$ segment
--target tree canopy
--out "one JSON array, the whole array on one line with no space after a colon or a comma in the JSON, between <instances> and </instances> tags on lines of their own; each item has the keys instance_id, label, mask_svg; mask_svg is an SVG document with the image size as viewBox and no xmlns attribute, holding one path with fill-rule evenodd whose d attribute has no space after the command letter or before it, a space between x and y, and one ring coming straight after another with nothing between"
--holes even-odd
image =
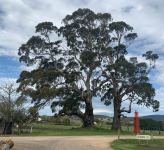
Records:
<instances>
[{"instance_id":1,"label":"tree canopy","mask_svg":"<svg viewBox=\"0 0 164 150\"><path fill-rule=\"evenodd\" d=\"M120 118L123 113L131 113L132 105L134 103L138 105L143 105L147 107L152 107L154 111L158 111L159 106L159 102L156 100L154 100L155 90L149 80L149 74L151 70L155 68L155 62L158 58L158 55L153 53L151 50L142 55L151 63L143 61L138 61L136 57L131 57L129 59L126 55L128 54L128 46L137 38L137 34L133 32L133 27L132 27L124 22L113 22L109 24L109 28L112 34L111 39L112 39L110 45L112 45L109 50L104 52L102 71L102 75L107 82L102 86L102 95L101 99L107 106L113 102L114 111L114 115L113 128L116 129L120 126Z\"/></svg>"},{"instance_id":2,"label":"tree canopy","mask_svg":"<svg viewBox=\"0 0 164 150\"><path fill-rule=\"evenodd\" d=\"M45 22L39 23L36 27L36 34L33 36L24 44L19 49L20 61L25 63L27 66L31 66L33 67L32 71L22 71L22 72L18 81L20 85L18 89L22 96L30 97L32 102L39 107L43 106L50 103L53 111L55 111L58 106L60 109L59 114L76 114L82 118L85 127L89 127L93 125L94 118L93 111L93 106L92 102L95 97L99 97L106 105L113 104L114 110L113 128L117 129L120 125L120 117L122 113L126 112L130 113L132 104L144 105L148 107L152 107L154 111L158 111L159 104L158 100L154 100L155 90L149 80L149 74L151 70L155 68L155 62L159 57L151 51L149 51L142 55L151 63L144 61L138 61L136 57L128 58L128 46L137 38L137 34L133 31L133 27L122 21L114 22L110 13L96 13L89 9L79 9L70 15L67 15L63 20L62 26L58 28L51 22ZM123 104L126 100L129 108L125 108ZM81 108L85 109L84 113L81 112Z\"/></svg>"}]
</instances>

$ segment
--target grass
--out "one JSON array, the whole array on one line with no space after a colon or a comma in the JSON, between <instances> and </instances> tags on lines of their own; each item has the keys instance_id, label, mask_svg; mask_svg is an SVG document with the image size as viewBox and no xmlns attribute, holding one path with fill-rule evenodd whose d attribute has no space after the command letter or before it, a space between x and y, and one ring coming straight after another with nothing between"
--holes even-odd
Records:
<instances>
[{"instance_id":1,"label":"grass","mask_svg":"<svg viewBox=\"0 0 164 150\"><path fill-rule=\"evenodd\" d=\"M81 126L65 125L56 125L52 123L35 123L33 128L33 132L32 134L28 133L30 132L30 126L25 127L22 134L20 135L27 136L29 135L34 136L74 136L91 135L117 135L117 131L113 131L111 130L111 126L109 125L98 126L90 129L81 128ZM131 128L129 131L123 126L124 127L123 130L125 130L121 132L121 135L131 135L133 134L133 130ZM151 131L146 131L143 134L158 135L158 131L154 131L150 132ZM164 135L164 131L163 133L162 131L160 135ZM17 134L17 132L14 133Z\"/></svg>"},{"instance_id":2,"label":"grass","mask_svg":"<svg viewBox=\"0 0 164 150\"><path fill-rule=\"evenodd\" d=\"M33 128L33 132L34 133L30 134L30 126L27 126L23 129L23 133L19 136L83 136L88 135L86 136L99 135L117 135L118 132L116 131L112 131L110 128L112 127L109 125L104 125L100 127L101 126L93 127L95 128L86 129L81 127L81 126L63 125L56 125L52 123L35 123ZM127 130L124 126L124 131L121 131L121 135L133 135L133 131L131 130L127 131ZM147 132L143 134L158 135L158 132L153 132L147 133ZM17 129L15 129L14 132L15 135L19 135L17 133ZM163 132L161 132L161 135L163 135Z\"/></svg>"},{"instance_id":3,"label":"grass","mask_svg":"<svg viewBox=\"0 0 164 150\"><path fill-rule=\"evenodd\" d=\"M149 141L147 145L147 142L146 141L142 141L142 144L139 144L137 140L133 139L120 139L122 140L117 140L112 143L112 146L113 150L164 150L164 139L158 139Z\"/></svg>"},{"instance_id":4,"label":"grass","mask_svg":"<svg viewBox=\"0 0 164 150\"><path fill-rule=\"evenodd\" d=\"M22 132L21 136L53 136L83 136L88 135L86 136L99 135L117 135L117 131L113 131L109 129L94 127L96 128L87 128L89 129L78 127L80 126L66 126L62 125L46 124L35 124L33 128L33 133L31 134L29 133L30 129L29 127L23 130L23 134ZM129 132L125 132L125 131L120 134L127 135L132 134Z\"/></svg>"}]
</instances>

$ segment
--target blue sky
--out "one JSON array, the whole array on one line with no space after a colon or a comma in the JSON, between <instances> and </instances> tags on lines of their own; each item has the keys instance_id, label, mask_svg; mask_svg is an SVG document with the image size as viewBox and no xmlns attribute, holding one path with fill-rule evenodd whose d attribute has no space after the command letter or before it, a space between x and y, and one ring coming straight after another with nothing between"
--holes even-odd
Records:
<instances>
[{"instance_id":1,"label":"blue sky","mask_svg":"<svg viewBox=\"0 0 164 150\"><path fill-rule=\"evenodd\" d=\"M71 13L79 8L89 8L97 12L107 12L112 14L114 21L122 20L133 26L139 37L133 45L129 49L129 56L138 56L142 60L141 56L144 52L148 50L152 50L159 54L160 58L157 62L156 71L152 73L150 77L153 84L156 89L156 97L161 103L160 112L154 113L149 109L144 108L136 106L133 107L133 112L135 110L139 110L141 115L156 114L164 114L164 99L163 101L164 93L164 38L164 0L45 0L47 1L39 0L0 0L0 83L10 80L16 81L19 75L22 70L27 69L23 64L19 63L18 58L17 52L20 45L28 40L34 33L35 26L39 23L45 21L49 21L53 22L56 26L60 26L62 18L66 15ZM112 107L106 107L96 99L94 100L95 110L94 108L95 113L112 115ZM50 114L51 110L47 107L41 111L41 114Z\"/></svg>"}]
</instances>

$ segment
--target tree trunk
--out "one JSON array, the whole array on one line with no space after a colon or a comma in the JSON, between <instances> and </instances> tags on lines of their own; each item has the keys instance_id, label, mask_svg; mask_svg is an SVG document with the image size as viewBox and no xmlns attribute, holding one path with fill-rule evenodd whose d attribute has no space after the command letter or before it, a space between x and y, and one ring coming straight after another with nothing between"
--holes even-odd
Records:
<instances>
[{"instance_id":1,"label":"tree trunk","mask_svg":"<svg viewBox=\"0 0 164 150\"><path fill-rule=\"evenodd\" d=\"M120 101L117 97L117 99L114 99L113 105L114 109L114 113L112 125L112 130L116 130L121 129L121 124L120 119L121 115L120 108L121 106Z\"/></svg>"},{"instance_id":2,"label":"tree trunk","mask_svg":"<svg viewBox=\"0 0 164 150\"><path fill-rule=\"evenodd\" d=\"M94 118L93 111L92 101L88 101L90 102L86 102L86 104L84 116L83 121L83 125L85 128L89 128L93 126L94 122Z\"/></svg>"},{"instance_id":3,"label":"tree trunk","mask_svg":"<svg viewBox=\"0 0 164 150\"><path fill-rule=\"evenodd\" d=\"M5 127L4 125L3 133L4 135L8 134L12 134L12 124L13 126L12 122L5 122Z\"/></svg>"},{"instance_id":4,"label":"tree trunk","mask_svg":"<svg viewBox=\"0 0 164 150\"><path fill-rule=\"evenodd\" d=\"M32 134L33 130L33 125L31 125L30 134Z\"/></svg>"}]
</instances>

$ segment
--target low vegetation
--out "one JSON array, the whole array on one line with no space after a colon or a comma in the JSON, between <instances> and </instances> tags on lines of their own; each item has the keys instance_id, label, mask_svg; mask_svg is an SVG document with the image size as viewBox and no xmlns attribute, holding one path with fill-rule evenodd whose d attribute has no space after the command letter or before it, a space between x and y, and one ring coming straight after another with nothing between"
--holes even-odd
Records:
<instances>
[{"instance_id":1,"label":"low vegetation","mask_svg":"<svg viewBox=\"0 0 164 150\"><path fill-rule=\"evenodd\" d=\"M86 135L90 136L95 135L116 135L117 133L117 131L114 131L110 129L102 128L104 127L98 128L100 127L87 128L83 128L79 126L74 126L68 125L70 126L62 125L47 124L39 123L41 124L36 123L38 124L34 124L33 128L33 132L30 134L30 126L28 126L24 129L22 134L20 135L23 136L28 136L26 135L35 136L81 136ZM130 132L124 131L123 130L122 134L127 135L131 134ZM17 130L15 130L15 134L17 134Z\"/></svg>"}]
</instances>

